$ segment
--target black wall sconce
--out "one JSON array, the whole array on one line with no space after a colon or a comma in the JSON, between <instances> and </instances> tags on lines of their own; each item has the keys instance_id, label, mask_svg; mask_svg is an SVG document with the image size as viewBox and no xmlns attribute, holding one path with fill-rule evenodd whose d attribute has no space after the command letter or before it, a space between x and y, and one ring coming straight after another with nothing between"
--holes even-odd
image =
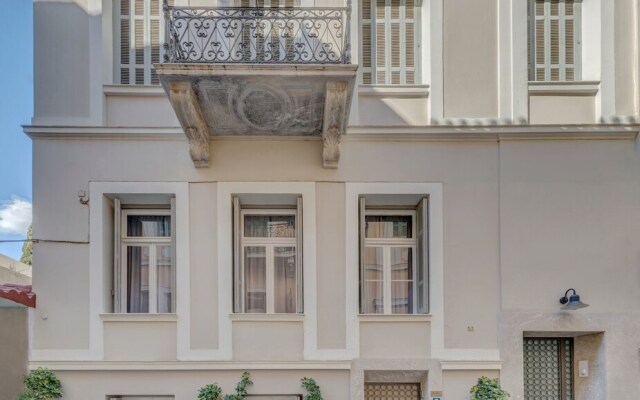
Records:
<instances>
[{"instance_id":1,"label":"black wall sconce","mask_svg":"<svg viewBox=\"0 0 640 400\"><path fill-rule=\"evenodd\" d=\"M571 288L566 291L564 296L560 299L560 303L564 305L562 308L564 310L575 310L583 308L588 307L588 304L584 303L580 300L580 296L577 294L576 290ZM573 291L573 294L568 297L569 292Z\"/></svg>"}]
</instances>

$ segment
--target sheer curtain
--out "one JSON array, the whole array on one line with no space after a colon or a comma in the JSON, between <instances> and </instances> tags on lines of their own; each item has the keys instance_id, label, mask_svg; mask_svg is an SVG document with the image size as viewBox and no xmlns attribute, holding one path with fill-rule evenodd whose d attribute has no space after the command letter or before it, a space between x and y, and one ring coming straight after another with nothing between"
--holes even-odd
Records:
<instances>
[{"instance_id":1,"label":"sheer curtain","mask_svg":"<svg viewBox=\"0 0 640 400\"><path fill-rule=\"evenodd\" d=\"M150 313L150 301L157 301L157 312L164 313L171 312L172 297L172 261L170 245L161 245L133 244L127 246L127 313ZM170 215L127 215L127 237L133 238L138 237L171 237ZM156 268L158 291L157 299L150 299L150 285L157 283L150 282L150 268ZM156 248L156 265L151 265L151 254L152 248Z\"/></svg>"}]
</instances>

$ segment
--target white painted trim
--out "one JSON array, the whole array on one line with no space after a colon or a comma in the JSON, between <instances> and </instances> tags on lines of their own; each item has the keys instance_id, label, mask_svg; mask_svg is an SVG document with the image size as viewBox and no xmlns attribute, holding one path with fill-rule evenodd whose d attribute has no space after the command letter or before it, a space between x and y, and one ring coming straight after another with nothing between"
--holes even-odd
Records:
<instances>
[{"instance_id":1,"label":"white painted trim","mask_svg":"<svg viewBox=\"0 0 640 400\"><path fill-rule=\"evenodd\" d=\"M599 115L596 115L596 121L608 120L616 114L615 97L615 81L616 77L615 64L616 57L615 50L615 2L607 0L600 0L600 50L600 79L601 83L600 90L600 98ZM584 20L583 27L583 31L591 29ZM582 9L586 8L587 1ZM591 62L595 62L599 60L591 60Z\"/></svg>"},{"instance_id":2,"label":"white painted trim","mask_svg":"<svg viewBox=\"0 0 640 400\"><path fill-rule=\"evenodd\" d=\"M57 371L136 371L211 370L348 370L352 367L350 362L318 361L311 362L303 361L281 362L234 362L230 361L196 362L187 361L155 362L151 361L143 362L109 361L92 361L80 363L76 362L60 361L45 362L29 362L29 369L35 369L41 367Z\"/></svg>"},{"instance_id":3,"label":"white painted trim","mask_svg":"<svg viewBox=\"0 0 640 400\"><path fill-rule=\"evenodd\" d=\"M528 66L527 59L527 31L528 27L527 16L528 0L500 0L498 11L499 17L499 116L502 123L524 124L528 123L528 109L527 86Z\"/></svg>"},{"instance_id":4,"label":"white painted trim","mask_svg":"<svg viewBox=\"0 0 640 400\"><path fill-rule=\"evenodd\" d=\"M232 359L232 321L229 315L233 312L232 301L232 196L240 194L280 194L287 193L301 195L303 200L304 208L302 225L303 229L302 235L303 239L304 299L305 310L304 323L304 360L317 360L334 358L332 354L327 355L318 350L317 343L317 300L316 253L316 230L315 183L311 182L219 182L217 191L218 233L218 263L219 345L218 356L228 359ZM199 350L200 354L205 355L207 351Z\"/></svg>"},{"instance_id":5,"label":"white painted trim","mask_svg":"<svg viewBox=\"0 0 640 400\"><path fill-rule=\"evenodd\" d=\"M559 125L457 125L447 126L439 125L387 126L349 126L342 141L359 140L400 140L445 141L493 141L504 140L503 135L510 137L518 136L523 138L532 139L543 136L545 140L591 139L634 140L640 128L636 121L627 123ZM180 128L97 127L77 127L35 126L24 126L24 131L31 139L62 140L161 140L186 141L186 137ZM210 138L214 141L321 141L320 137L219 136Z\"/></svg>"},{"instance_id":6,"label":"white painted trim","mask_svg":"<svg viewBox=\"0 0 640 400\"><path fill-rule=\"evenodd\" d=\"M425 70L429 67L424 76L423 82L430 85L429 102L429 119L433 122L444 120L444 57L443 53L444 29L444 13L443 0L425 0L429 3L423 6L423 21L429 21L428 24L422 24L429 27L422 30L429 35L424 42L429 44L428 49L423 49L423 67Z\"/></svg>"},{"instance_id":7,"label":"white painted trim","mask_svg":"<svg viewBox=\"0 0 640 400\"><path fill-rule=\"evenodd\" d=\"M420 322L430 322L432 318L431 319L431 315L417 314L409 314L405 315L397 314L384 315L384 314L379 315L369 314L361 314L357 317L360 323L375 322L402 323L407 322L411 323Z\"/></svg>"},{"instance_id":8,"label":"white painted trim","mask_svg":"<svg viewBox=\"0 0 640 400\"><path fill-rule=\"evenodd\" d=\"M429 97L429 85L359 85L358 90L358 95L363 96L390 97L412 98Z\"/></svg>"},{"instance_id":9,"label":"white painted trim","mask_svg":"<svg viewBox=\"0 0 640 400\"><path fill-rule=\"evenodd\" d=\"M104 322L172 322L176 322L178 319L177 314L137 314L115 313L104 313L100 315L100 319Z\"/></svg>"},{"instance_id":10,"label":"white painted trim","mask_svg":"<svg viewBox=\"0 0 640 400\"><path fill-rule=\"evenodd\" d=\"M189 347L190 332L189 293L189 188L187 182L89 182L90 199L90 270L89 291L90 295L89 306L89 350L73 350L33 351L31 361L58 360L100 360L104 358L103 332L103 321L100 315L109 311L103 301L104 271L112 268L103 266L104 255L103 240L103 204L106 200L105 193L133 193L137 194L154 193L167 193L174 194L176 199L176 263L177 267L176 286L177 307L176 311L177 321L177 355L180 360L185 356Z\"/></svg>"},{"instance_id":11,"label":"white painted trim","mask_svg":"<svg viewBox=\"0 0 640 400\"><path fill-rule=\"evenodd\" d=\"M305 315L297 314L257 314L237 313L228 314L231 321L246 322L305 322Z\"/></svg>"},{"instance_id":12,"label":"white painted trim","mask_svg":"<svg viewBox=\"0 0 640 400\"><path fill-rule=\"evenodd\" d=\"M499 360L493 361L441 361L441 366L443 370L501 370L503 362Z\"/></svg>"},{"instance_id":13,"label":"white painted trim","mask_svg":"<svg viewBox=\"0 0 640 400\"><path fill-rule=\"evenodd\" d=\"M346 282L347 352L354 358L358 358L360 350L359 338L360 334L359 329L360 322L359 309L359 288L358 224L358 200L361 195L374 194L416 194L429 196L430 205L429 209L430 233L429 238L430 276L429 283L431 318L431 350L434 357L440 354L444 346L444 326L443 313L444 309L443 257L443 189L441 183L345 183L345 198L346 216L345 220L346 242Z\"/></svg>"},{"instance_id":14,"label":"white painted trim","mask_svg":"<svg viewBox=\"0 0 640 400\"><path fill-rule=\"evenodd\" d=\"M528 84L528 91L529 95L544 95L567 96L595 96L600 90L600 81L573 81L551 82L538 82L530 81Z\"/></svg>"},{"instance_id":15,"label":"white painted trim","mask_svg":"<svg viewBox=\"0 0 640 400\"><path fill-rule=\"evenodd\" d=\"M163 88L158 85L135 85L131 84L127 85L123 84L105 84L103 87L103 92L105 96L138 97L159 97L166 98L166 94Z\"/></svg>"}]
</instances>

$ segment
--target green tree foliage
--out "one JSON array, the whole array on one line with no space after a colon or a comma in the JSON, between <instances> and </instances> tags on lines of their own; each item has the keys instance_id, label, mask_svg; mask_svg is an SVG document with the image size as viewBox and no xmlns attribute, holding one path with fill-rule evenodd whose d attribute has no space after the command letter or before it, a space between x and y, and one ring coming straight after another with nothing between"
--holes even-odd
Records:
<instances>
[{"instance_id":1,"label":"green tree foliage","mask_svg":"<svg viewBox=\"0 0 640 400\"><path fill-rule=\"evenodd\" d=\"M28 265L32 265L32 242L31 240L33 236L32 231L32 225L30 225L28 229L27 235L27 239L30 239L23 243L22 250L22 254L20 258L20 262L21 262Z\"/></svg>"},{"instance_id":2,"label":"green tree foliage","mask_svg":"<svg viewBox=\"0 0 640 400\"><path fill-rule=\"evenodd\" d=\"M479 378L477 384L471 388L470 392L471 394L471 400L504 400L511 396L508 393L502 389L497 378L492 379L484 376Z\"/></svg>"},{"instance_id":3,"label":"green tree foliage","mask_svg":"<svg viewBox=\"0 0 640 400\"><path fill-rule=\"evenodd\" d=\"M304 398L304 400L323 400L323 398L319 387L314 379L305 377L301 379L302 387L306 390L308 394Z\"/></svg>"},{"instance_id":4,"label":"green tree foliage","mask_svg":"<svg viewBox=\"0 0 640 400\"><path fill-rule=\"evenodd\" d=\"M19 395L18 400L44 400L57 399L63 396L61 381L57 378L53 372L45 368L38 368L38 369L30 372L24 379L24 383L25 391Z\"/></svg>"}]
</instances>

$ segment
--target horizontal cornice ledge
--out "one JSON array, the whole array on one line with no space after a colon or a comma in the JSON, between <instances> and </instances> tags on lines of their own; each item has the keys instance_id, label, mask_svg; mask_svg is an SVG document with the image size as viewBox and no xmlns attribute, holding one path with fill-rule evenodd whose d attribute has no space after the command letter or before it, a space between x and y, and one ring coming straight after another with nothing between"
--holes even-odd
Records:
<instances>
[{"instance_id":1,"label":"horizontal cornice ledge","mask_svg":"<svg viewBox=\"0 0 640 400\"><path fill-rule=\"evenodd\" d=\"M25 125L23 128L24 133L32 139L44 138L51 139L62 139L66 140L73 139L93 139L130 140L147 139L170 140L185 140L185 136L181 127L122 127L100 126L47 126Z\"/></svg>"},{"instance_id":2,"label":"horizontal cornice ledge","mask_svg":"<svg viewBox=\"0 0 640 400\"><path fill-rule=\"evenodd\" d=\"M369 141L373 140L390 141L474 141L495 142L511 140L635 140L640 130L640 125L619 125L593 124L589 125L533 125L475 126L352 126L347 129L347 133L344 137L343 141Z\"/></svg>"},{"instance_id":3,"label":"horizontal cornice ledge","mask_svg":"<svg viewBox=\"0 0 640 400\"><path fill-rule=\"evenodd\" d=\"M635 140L640 130L640 124L591 124L589 125L550 125L440 126L431 125L413 126L349 126L343 141L477 141L491 142L523 140ZM122 140L185 140L184 133L180 127L119 127L97 126L45 126L27 125L22 128L31 139L54 139L69 140L73 139ZM319 140L319 137L307 136L212 136L211 140Z\"/></svg>"},{"instance_id":4,"label":"horizontal cornice ledge","mask_svg":"<svg viewBox=\"0 0 640 400\"><path fill-rule=\"evenodd\" d=\"M152 361L147 362L141 361L46 361L42 362L32 361L28 364L30 369L35 369L42 367L57 371L134 371L163 370L167 371L190 370L299 370L303 369L316 370L351 370L351 362L347 361L302 361L280 362L245 362L223 361L166 361L162 362Z\"/></svg>"},{"instance_id":5,"label":"horizontal cornice ledge","mask_svg":"<svg viewBox=\"0 0 640 400\"><path fill-rule=\"evenodd\" d=\"M457 360L453 361L446 360L442 360L440 363L443 370L501 370L502 368L503 361L499 360L493 360L483 361L471 360L467 361L463 360Z\"/></svg>"}]
</instances>

